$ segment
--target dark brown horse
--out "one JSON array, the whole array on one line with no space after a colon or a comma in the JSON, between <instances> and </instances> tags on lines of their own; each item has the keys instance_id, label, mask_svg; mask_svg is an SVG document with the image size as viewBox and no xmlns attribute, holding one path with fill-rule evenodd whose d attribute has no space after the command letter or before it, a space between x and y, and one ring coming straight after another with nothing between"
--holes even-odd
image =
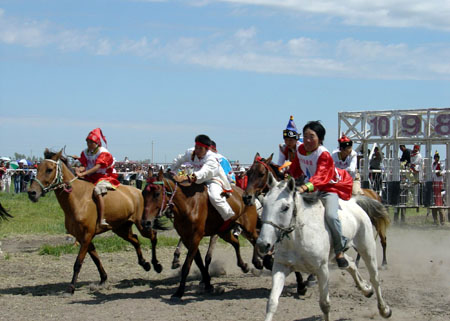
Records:
<instances>
[{"instance_id":1,"label":"dark brown horse","mask_svg":"<svg viewBox=\"0 0 450 321\"><path fill-rule=\"evenodd\" d=\"M256 196L265 191L268 174L270 172L276 177L281 178L280 174L278 170L278 166L272 163L272 159L273 153L269 158L265 159L260 157L259 153L257 153L254 159L254 161L247 173L248 179L248 184L243 196L245 204L252 204ZM386 254L386 249L387 245L386 238L386 230L390 223L389 218L386 216L381 215L377 217L372 216L368 214L372 223L380 237L380 242L383 249L383 257L382 266L387 265ZM362 189L365 196L376 200L381 203L381 198L377 193L370 189ZM359 261L359 253L358 255L357 261Z\"/></svg>"},{"instance_id":2,"label":"dark brown horse","mask_svg":"<svg viewBox=\"0 0 450 321\"><path fill-rule=\"evenodd\" d=\"M200 270L205 290L209 292L213 291L207 266L205 266L198 248L202 237L218 235L234 247L238 260L238 264L245 273L249 269L240 256L239 241L230 231L218 232L223 222L220 215L210 202L205 184L193 184L175 181L173 177L160 171L156 182L146 187L143 193L145 202L143 221L144 226L151 225L154 219L169 207L174 216L174 226L188 251L186 258L182 267L180 285L171 298L178 299L183 296L187 278L193 259ZM242 189L233 186L233 193L227 200L235 213L235 218L243 229L242 234L255 246L258 235L256 227L257 219L256 206L246 206L242 200ZM258 269L263 267L258 256L255 247L253 258L253 262Z\"/></svg>"},{"instance_id":3,"label":"dark brown horse","mask_svg":"<svg viewBox=\"0 0 450 321\"><path fill-rule=\"evenodd\" d=\"M12 218L12 214L11 216L2 205L0 202L0 221L4 220L8 220L8 218Z\"/></svg>"},{"instance_id":4,"label":"dark brown horse","mask_svg":"<svg viewBox=\"0 0 450 321\"><path fill-rule=\"evenodd\" d=\"M62 151L56 154L45 150L45 159L38 165L36 178L28 190L29 199L35 202L46 193L53 190L65 215L65 225L67 232L74 236L80 245L80 249L73 268L73 277L68 291L73 294L75 290L75 284L83 262L88 252L99 271L102 285L108 278L92 241L95 235L105 232L110 229L115 233L132 244L137 252L138 262L147 272L152 267L143 257L138 237L132 231L133 223L143 236L151 239L152 247L152 264L158 273L162 271L162 267L157 260L155 251L157 239L155 231L144 230L141 225L141 219L143 211L143 198L140 190L130 186L120 185L115 191L110 191L104 196L105 206L105 217L110 225L99 232L96 231L97 221L97 209L93 197L94 184L77 178L67 164L66 160L62 155Z\"/></svg>"}]
</instances>

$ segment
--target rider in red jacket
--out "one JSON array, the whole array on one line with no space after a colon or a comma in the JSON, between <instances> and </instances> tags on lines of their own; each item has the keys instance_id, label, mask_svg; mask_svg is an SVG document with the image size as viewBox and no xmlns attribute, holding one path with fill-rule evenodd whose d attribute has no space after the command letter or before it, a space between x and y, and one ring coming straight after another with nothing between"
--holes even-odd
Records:
<instances>
[{"instance_id":1,"label":"rider in red jacket","mask_svg":"<svg viewBox=\"0 0 450 321\"><path fill-rule=\"evenodd\" d=\"M325 219L332 235L333 244L337 263L340 268L344 268L348 267L348 263L343 254L347 240L342 234L340 221L338 215L339 203L338 205L339 198L345 200L349 200L352 194L353 179L347 171L336 168L333 160L327 149L322 145L325 137L325 128L317 121L310 121L303 127L303 143L298 147L296 156L290 168L290 174L295 178L305 175L305 183L299 187L300 193L318 191L325 207Z\"/></svg>"}]
</instances>

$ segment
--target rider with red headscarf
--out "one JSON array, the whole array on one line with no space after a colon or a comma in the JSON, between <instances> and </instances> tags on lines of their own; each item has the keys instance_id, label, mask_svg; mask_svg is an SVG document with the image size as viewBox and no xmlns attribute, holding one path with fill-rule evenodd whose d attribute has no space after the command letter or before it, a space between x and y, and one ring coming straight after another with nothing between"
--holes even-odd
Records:
<instances>
[{"instance_id":1,"label":"rider with red headscarf","mask_svg":"<svg viewBox=\"0 0 450 321\"><path fill-rule=\"evenodd\" d=\"M107 227L108 224L104 218L104 205L103 194L107 194L107 190L115 190L120 184L117 178L118 176L114 168L115 160L111 154L101 143L102 138L106 145L106 140L100 128L96 128L90 132L86 139L87 144L87 148L81 152L81 157L73 157L78 159L83 167L75 170L78 177L83 178L95 185L94 190L94 198L97 205L99 227Z\"/></svg>"}]
</instances>

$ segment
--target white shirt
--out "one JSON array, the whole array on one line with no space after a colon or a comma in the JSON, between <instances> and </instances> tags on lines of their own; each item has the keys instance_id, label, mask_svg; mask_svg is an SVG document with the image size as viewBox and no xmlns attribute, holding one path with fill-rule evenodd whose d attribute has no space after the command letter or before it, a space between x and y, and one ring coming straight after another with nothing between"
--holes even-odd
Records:
<instances>
[{"instance_id":1,"label":"white shirt","mask_svg":"<svg viewBox=\"0 0 450 321\"><path fill-rule=\"evenodd\" d=\"M333 150L332 157L333 159L336 167L342 169L346 170L352 177L354 180L357 170L357 154L354 150L347 156L345 160L341 160L339 156L339 154L340 150L338 149L334 151Z\"/></svg>"}]
</instances>

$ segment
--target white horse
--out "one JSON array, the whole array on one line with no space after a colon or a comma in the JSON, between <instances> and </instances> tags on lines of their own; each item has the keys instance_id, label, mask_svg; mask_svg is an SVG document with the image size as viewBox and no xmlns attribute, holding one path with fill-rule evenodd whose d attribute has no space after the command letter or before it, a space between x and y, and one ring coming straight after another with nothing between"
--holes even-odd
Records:
<instances>
[{"instance_id":1,"label":"white horse","mask_svg":"<svg viewBox=\"0 0 450 321\"><path fill-rule=\"evenodd\" d=\"M294 179L278 182L270 174L268 180L269 192L265 195L262 219L262 228L257 243L258 249L263 255L275 248L274 264L272 271L272 287L266 310L266 321L272 320L287 276L292 272L297 271L315 274L318 279L320 295L319 303L325 320L329 320L330 303L329 298L329 272L328 268L329 260L335 256L332 246L330 231L326 225L324 217L324 207L317 197L317 193L299 195L296 191ZM348 238L350 246L354 247L361 255L366 265L370 275L370 281L374 288L377 296L379 313L385 318L389 318L392 314L391 310L382 297L377 267L376 252L376 246L369 217L362 208L368 211L383 211L384 207L377 201L362 196L348 201L340 200L338 213L342 228L343 235ZM370 297L374 291L371 285L361 277L354 262L346 255L349 265L346 269L352 276L357 286L366 297Z\"/></svg>"}]
</instances>

